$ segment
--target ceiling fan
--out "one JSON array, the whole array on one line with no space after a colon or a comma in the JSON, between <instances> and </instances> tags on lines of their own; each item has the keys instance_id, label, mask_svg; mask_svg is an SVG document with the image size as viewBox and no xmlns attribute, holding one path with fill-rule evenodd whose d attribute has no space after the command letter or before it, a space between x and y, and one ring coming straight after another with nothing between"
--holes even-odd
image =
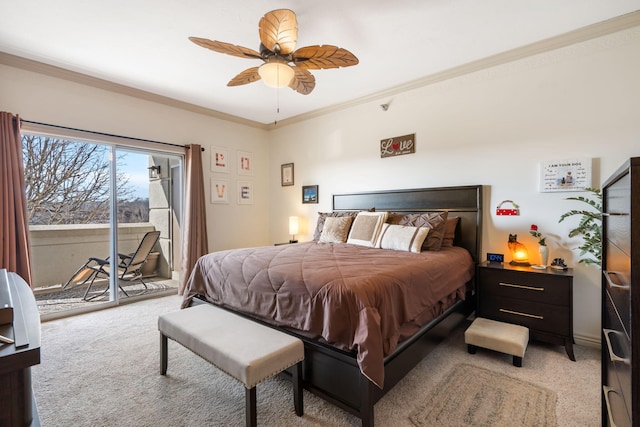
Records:
<instances>
[{"instance_id":1,"label":"ceiling fan","mask_svg":"<svg viewBox=\"0 0 640 427\"><path fill-rule=\"evenodd\" d=\"M315 88L315 77L307 70L336 68L356 65L359 61L352 53L345 49L330 45L318 45L303 47L295 50L298 33L296 14L288 9L278 9L266 13L259 22L260 52L245 47L223 42L194 37L188 37L191 41L199 46L221 53L243 58L260 59L265 63L258 67L253 67L243 71L230 80L227 86L237 86L247 84L262 79L266 85L273 87L282 87L287 86L304 95L308 94Z\"/></svg>"}]
</instances>

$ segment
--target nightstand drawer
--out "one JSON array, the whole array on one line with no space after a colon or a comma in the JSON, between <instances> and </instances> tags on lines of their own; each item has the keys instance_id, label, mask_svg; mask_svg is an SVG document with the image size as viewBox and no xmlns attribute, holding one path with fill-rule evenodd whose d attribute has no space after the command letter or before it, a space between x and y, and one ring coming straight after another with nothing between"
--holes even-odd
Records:
<instances>
[{"instance_id":1,"label":"nightstand drawer","mask_svg":"<svg viewBox=\"0 0 640 427\"><path fill-rule=\"evenodd\" d=\"M546 274L526 273L501 270L493 270L484 268L480 270L480 284L481 288L480 292L505 297L524 300L531 302L540 302L563 306L569 306L571 303L571 278L563 276L555 276Z\"/></svg>"},{"instance_id":2,"label":"nightstand drawer","mask_svg":"<svg viewBox=\"0 0 640 427\"><path fill-rule=\"evenodd\" d=\"M569 311L563 307L545 304L537 304L530 301L506 298L501 296L495 295L487 298L482 295L479 298L480 304L479 308L480 316L509 323L522 325L534 330L565 336L570 334L571 319L568 319Z\"/></svg>"}]
</instances>

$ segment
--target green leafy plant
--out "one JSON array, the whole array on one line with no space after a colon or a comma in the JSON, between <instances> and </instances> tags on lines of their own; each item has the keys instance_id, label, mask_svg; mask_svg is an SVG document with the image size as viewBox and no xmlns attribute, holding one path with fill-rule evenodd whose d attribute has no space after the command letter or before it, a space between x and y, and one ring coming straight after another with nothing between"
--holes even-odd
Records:
<instances>
[{"instance_id":1,"label":"green leafy plant","mask_svg":"<svg viewBox=\"0 0 640 427\"><path fill-rule=\"evenodd\" d=\"M577 196L565 199L582 202L589 205L591 209L575 210L571 210L563 214L560 218L559 223L569 217L576 215L581 216L578 226L569 232L569 237L583 236L583 244L577 247L580 251L580 258L579 262L588 265L594 265L601 266L602 248L602 195L600 189L592 188L585 188L587 192L591 193L590 197Z\"/></svg>"}]
</instances>

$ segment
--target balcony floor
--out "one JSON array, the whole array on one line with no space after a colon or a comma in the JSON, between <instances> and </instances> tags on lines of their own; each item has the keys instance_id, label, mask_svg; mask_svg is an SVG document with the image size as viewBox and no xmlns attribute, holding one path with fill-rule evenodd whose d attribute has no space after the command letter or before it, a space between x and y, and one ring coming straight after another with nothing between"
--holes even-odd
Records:
<instances>
[{"instance_id":1,"label":"balcony floor","mask_svg":"<svg viewBox=\"0 0 640 427\"><path fill-rule=\"evenodd\" d=\"M68 311L84 311L93 307L100 308L105 302L109 302L109 292L102 294L108 283L103 280L94 283L88 297L100 295L90 301L82 300L88 284L72 286L62 291L61 286L54 286L50 288L36 288L34 291L38 308L40 315L45 317ZM144 279L148 289L138 282L132 282L120 281L121 287L130 295L128 297L120 291L119 296L121 303L129 298L136 299L150 298L175 293L178 289L178 280L156 277Z\"/></svg>"}]
</instances>

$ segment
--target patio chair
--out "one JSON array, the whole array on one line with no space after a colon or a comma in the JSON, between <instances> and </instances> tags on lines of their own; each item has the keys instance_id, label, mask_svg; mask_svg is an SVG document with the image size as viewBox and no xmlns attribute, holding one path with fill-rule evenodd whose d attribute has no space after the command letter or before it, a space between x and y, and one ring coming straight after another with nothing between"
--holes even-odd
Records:
<instances>
[{"instance_id":1,"label":"patio chair","mask_svg":"<svg viewBox=\"0 0 640 427\"><path fill-rule=\"evenodd\" d=\"M145 234L135 252L128 254L118 254L119 260L117 275L118 285L119 289L127 296L129 296L127 292L121 287L120 280L131 281L136 280L142 284L145 289L149 289L142 279L142 268L159 238L160 231L153 231ZM109 290L108 285L103 292L93 296L88 297L90 291L96 279L100 277L109 279L110 275L110 264L109 257L103 259L91 257L85 264L76 271L63 287L65 290L70 283L83 284L89 281L89 283L82 300L89 301L105 294Z\"/></svg>"}]
</instances>

